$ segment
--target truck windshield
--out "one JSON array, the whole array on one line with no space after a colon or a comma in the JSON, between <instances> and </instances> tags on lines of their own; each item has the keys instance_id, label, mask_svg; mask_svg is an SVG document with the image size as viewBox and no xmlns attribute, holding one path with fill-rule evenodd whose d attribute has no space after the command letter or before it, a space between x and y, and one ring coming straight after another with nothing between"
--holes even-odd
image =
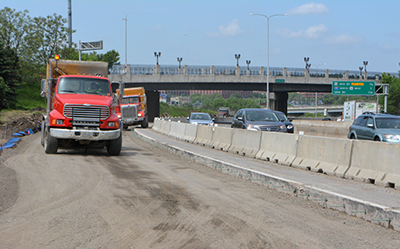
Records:
<instances>
[{"instance_id":1,"label":"truck windshield","mask_svg":"<svg viewBox=\"0 0 400 249\"><path fill-rule=\"evenodd\" d=\"M139 102L139 97L123 97L121 100L121 104L134 104Z\"/></svg>"},{"instance_id":2,"label":"truck windshield","mask_svg":"<svg viewBox=\"0 0 400 249\"><path fill-rule=\"evenodd\" d=\"M59 80L58 87L58 94L87 94L100 95L111 96L110 88L110 84L108 80L92 78L70 77L64 77Z\"/></svg>"}]
</instances>

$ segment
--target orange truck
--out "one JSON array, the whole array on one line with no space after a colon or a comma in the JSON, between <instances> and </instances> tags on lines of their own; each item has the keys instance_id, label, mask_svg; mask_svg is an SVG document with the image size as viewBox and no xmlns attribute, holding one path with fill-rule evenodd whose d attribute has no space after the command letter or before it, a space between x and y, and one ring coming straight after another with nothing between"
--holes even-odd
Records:
<instances>
[{"instance_id":1,"label":"orange truck","mask_svg":"<svg viewBox=\"0 0 400 249\"><path fill-rule=\"evenodd\" d=\"M147 104L145 90L143 87L135 87L133 88L125 88L123 93L121 96L119 89L117 89L117 95L122 97L119 100L119 107L117 107L117 113L121 120L123 124L123 128L126 129L131 125L135 125L140 124L142 128L147 128L148 126Z\"/></svg>"},{"instance_id":2,"label":"orange truck","mask_svg":"<svg viewBox=\"0 0 400 249\"><path fill-rule=\"evenodd\" d=\"M101 148L106 148L109 155L119 155L122 147L122 134L121 123L116 113L116 108L118 104L118 96L112 93L111 82L105 77L107 74L107 63L101 62L62 60L61 61L57 55L55 59L49 59L47 65L47 78L42 80L42 97L46 97L46 103L47 105L45 118L42 124L42 134L41 143L45 148L46 154L56 154L59 148L77 148L81 147L86 148L90 147ZM123 93L123 85L121 82L120 89Z\"/></svg>"}]
</instances>

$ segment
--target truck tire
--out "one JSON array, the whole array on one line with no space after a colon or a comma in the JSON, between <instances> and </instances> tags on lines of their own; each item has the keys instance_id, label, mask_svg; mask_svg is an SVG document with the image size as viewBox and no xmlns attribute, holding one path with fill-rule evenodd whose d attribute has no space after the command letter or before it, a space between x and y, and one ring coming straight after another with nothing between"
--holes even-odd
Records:
<instances>
[{"instance_id":1,"label":"truck tire","mask_svg":"<svg viewBox=\"0 0 400 249\"><path fill-rule=\"evenodd\" d=\"M112 156L116 156L120 154L122 147L122 132L121 132L119 137L116 139L109 141L108 145L107 146L107 150L108 154Z\"/></svg>"},{"instance_id":2,"label":"truck tire","mask_svg":"<svg viewBox=\"0 0 400 249\"><path fill-rule=\"evenodd\" d=\"M145 118L141 123L141 127L144 128L148 128L148 117L146 114Z\"/></svg>"},{"instance_id":3,"label":"truck tire","mask_svg":"<svg viewBox=\"0 0 400 249\"><path fill-rule=\"evenodd\" d=\"M48 154L56 154L58 149L58 139L51 136L50 133L49 129L45 129L46 133L45 149L45 153Z\"/></svg>"}]
</instances>

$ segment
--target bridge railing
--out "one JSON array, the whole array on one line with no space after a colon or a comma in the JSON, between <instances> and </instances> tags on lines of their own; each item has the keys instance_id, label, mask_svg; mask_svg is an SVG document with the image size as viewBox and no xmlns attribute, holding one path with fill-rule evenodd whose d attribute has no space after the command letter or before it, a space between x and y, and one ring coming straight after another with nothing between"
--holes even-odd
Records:
<instances>
[{"instance_id":1,"label":"bridge railing","mask_svg":"<svg viewBox=\"0 0 400 249\"><path fill-rule=\"evenodd\" d=\"M254 67L222 66L191 66L185 65L180 68L175 65L159 65L159 73L163 75L176 75L180 74L191 75L236 75L236 72L244 76L259 76L260 74L267 75L267 71L265 67ZM317 69L309 69L308 73L309 77L322 78L341 78L345 75L350 79L360 79L360 71L354 70L339 70ZM304 77L307 71L303 68L270 67L270 75L278 77L281 76ZM156 66L150 65L130 64L129 67L131 75L151 75L156 74L155 72ZM110 69L110 74L118 75L127 73L124 65L115 65ZM381 79L383 72L376 72L368 71L366 73L367 79L375 80L376 79ZM392 75L399 77L399 73L389 73ZM361 73L362 79L365 75L365 71Z\"/></svg>"}]
</instances>

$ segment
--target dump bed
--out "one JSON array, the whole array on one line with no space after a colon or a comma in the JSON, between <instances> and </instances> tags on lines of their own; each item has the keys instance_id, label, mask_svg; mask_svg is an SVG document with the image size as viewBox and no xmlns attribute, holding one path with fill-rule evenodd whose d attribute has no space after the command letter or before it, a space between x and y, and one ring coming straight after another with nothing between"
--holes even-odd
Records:
<instances>
[{"instance_id":1,"label":"dump bed","mask_svg":"<svg viewBox=\"0 0 400 249\"><path fill-rule=\"evenodd\" d=\"M96 76L96 75L100 76L107 77L108 71L107 66L108 68L108 63L104 62L96 61L86 61L64 60L60 60L56 61L55 59L49 59L47 66L47 79L56 78L61 75L65 74L66 75L89 75ZM57 66L57 71L56 69Z\"/></svg>"}]
</instances>

